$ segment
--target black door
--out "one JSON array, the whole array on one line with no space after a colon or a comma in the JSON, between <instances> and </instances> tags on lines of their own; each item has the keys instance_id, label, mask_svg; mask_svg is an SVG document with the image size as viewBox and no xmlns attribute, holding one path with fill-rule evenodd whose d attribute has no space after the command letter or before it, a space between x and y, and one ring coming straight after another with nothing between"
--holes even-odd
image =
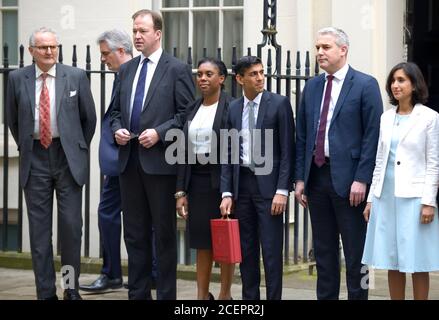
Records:
<instances>
[{"instance_id":1,"label":"black door","mask_svg":"<svg viewBox=\"0 0 439 320\"><path fill-rule=\"evenodd\" d=\"M430 97L427 105L439 111L439 0L407 0L407 28L408 60L417 63L421 69L428 84Z\"/></svg>"}]
</instances>

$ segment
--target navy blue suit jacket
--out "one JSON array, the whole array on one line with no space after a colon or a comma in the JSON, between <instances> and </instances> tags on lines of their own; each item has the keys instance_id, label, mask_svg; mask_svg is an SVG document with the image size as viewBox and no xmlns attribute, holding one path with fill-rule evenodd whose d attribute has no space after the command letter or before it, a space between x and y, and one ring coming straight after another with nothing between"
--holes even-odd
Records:
<instances>
[{"instance_id":1,"label":"navy blue suit jacket","mask_svg":"<svg viewBox=\"0 0 439 320\"><path fill-rule=\"evenodd\" d=\"M375 78L355 70L350 66L337 102L330 125L328 134L332 183L337 194L342 197L349 197L351 184L355 181L371 184L379 134L380 117L383 111L383 105L379 87ZM305 195L307 192L308 182L315 146L316 136L325 81L325 75L323 74L310 80L306 84L302 95L301 102L296 121L297 125L296 142L296 168L295 179L305 181Z\"/></svg>"},{"instance_id":2,"label":"navy blue suit jacket","mask_svg":"<svg viewBox=\"0 0 439 320\"><path fill-rule=\"evenodd\" d=\"M176 166L168 163L165 158L166 148L171 142L165 142L166 133L172 129L181 129L185 122L186 106L194 100L194 93L195 89L190 66L163 52L157 66L146 96L139 122L140 133L149 128L155 129L160 138L159 142L152 147L148 149L142 147L138 148L138 155L140 164L144 172L148 174L165 175L176 175ZM113 110L111 114L111 126L114 133L121 128L130 129L131 103L131 96L133 83L140 60L139 56L121 65L119 72L120 83L116 88ZM124 146L119 146L119 168L121 174L125 171L130 155L131 142Z\"/></svg>"},{"instance_id":3,"label":"navy blue suit jacket","mask_svg":"<svg viewBox=\"0 0 439 320\"><path fill-rule=\"evenodd\" d=\"M111 113L113 110L114 95L115 89L118 84L118 76L113 83L113 90L110 103L108 108L103 117L101 127L101 137L99 145L99 162L102 175L117 176L119 175L118 154L119 149L117 144L116 144L110 122L111 118Z\"/></svg>"},{"instance_id":4,"label":"navy blue suit jacket","mask_svg":"<svg viewBox=\"0 0 439 320\"><path fill-rule=\"evenodd\" d=\"M294 121L291 104L287 97L264 91L259 108L256 129L262 129L261 149L261 153L264 157L266 151L265 140L265 129L273 129L273 168L270 174L264 175L256 175L258 183L259 190L263 198L268 199L272 199L278 189L282 189L291 191L293 186L294 162L294 154L295 150L294 143ZM228 164L223 164L221 174L221 192L231 192L235 200L239 197L239 176L240 164L230 164L230 159ZM242 126L242 118L244 103L244 97L231 102L229 109L228 122L228 129L236 129L241 132ZM264 163L256 166L263 167Z\"/></svg>"}]
</instances>

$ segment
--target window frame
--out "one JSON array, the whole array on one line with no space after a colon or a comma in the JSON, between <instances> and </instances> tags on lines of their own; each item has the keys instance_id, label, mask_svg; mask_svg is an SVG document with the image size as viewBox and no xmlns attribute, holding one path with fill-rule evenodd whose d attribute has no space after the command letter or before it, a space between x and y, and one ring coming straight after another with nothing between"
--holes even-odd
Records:
<instances>
[{"instance_id":1,"label":"window frame","mask_svg":"<svg viewBox=\"0 0 439 320\"><path fill-rule=\"evenodd\" d=\"M224 13L228 11L244 11L244 4L241 6L224 6L224 0L218 0L219 3L218 6L196 7L194 5L194 0L188 0L189 6L185 7L168 7L164 8L162 5L162 0L155 0L155 6L161 13L170 12L188 12L188 46L193 48L194 38L193 40L194 30L194 12L218 12L218 47L223 48L224 46Z\"/></svg>"}]
</instances>

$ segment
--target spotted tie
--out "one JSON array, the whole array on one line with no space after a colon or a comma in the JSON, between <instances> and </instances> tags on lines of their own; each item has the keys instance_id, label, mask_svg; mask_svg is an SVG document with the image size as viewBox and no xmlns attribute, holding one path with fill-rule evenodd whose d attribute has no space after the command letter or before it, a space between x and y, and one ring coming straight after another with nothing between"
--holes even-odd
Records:
<instances>
[{"instance_id":1,"label":"spotted tie","mask_svg":"<svg viewBox=\"0 0 439 320\"><path fill-rule=\"evenodd\" d=\"M40 96L39 109L39 118L40 138L40 142L42 146L46 149L49 147L52 141L51 125L50 116L50 101L49 92L46 83L47 73L43 73L41 76L43 81L42 88Z\"/></svg>"}]
</instances>

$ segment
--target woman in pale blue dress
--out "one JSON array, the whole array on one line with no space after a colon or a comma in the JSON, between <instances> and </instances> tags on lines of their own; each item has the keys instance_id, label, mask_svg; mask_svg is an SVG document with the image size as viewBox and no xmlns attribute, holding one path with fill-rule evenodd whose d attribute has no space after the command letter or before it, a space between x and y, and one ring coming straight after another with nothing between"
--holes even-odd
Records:
<instances>
[{"instance_id":1,"label":"woman in pale blue dress","mask_svg":"<svg viewBox=\"0 0 439 320\"><path fill-rule=\"evenodd\" d=\"M372 268L388 270L388 280L391 299L405 299L406 273L412 273L414 299L428 299L429 285L429 272L439 270L439 223L436 199L439 175L439 114L425 106L428 95L427 87L419 69L414 63L401 63L394 67L388 77L386 88L391 102L395 107L387 111L382 115L375 170L366 208L364 214L368 226L362 262Z\"/></svg>"}]
</instances>

